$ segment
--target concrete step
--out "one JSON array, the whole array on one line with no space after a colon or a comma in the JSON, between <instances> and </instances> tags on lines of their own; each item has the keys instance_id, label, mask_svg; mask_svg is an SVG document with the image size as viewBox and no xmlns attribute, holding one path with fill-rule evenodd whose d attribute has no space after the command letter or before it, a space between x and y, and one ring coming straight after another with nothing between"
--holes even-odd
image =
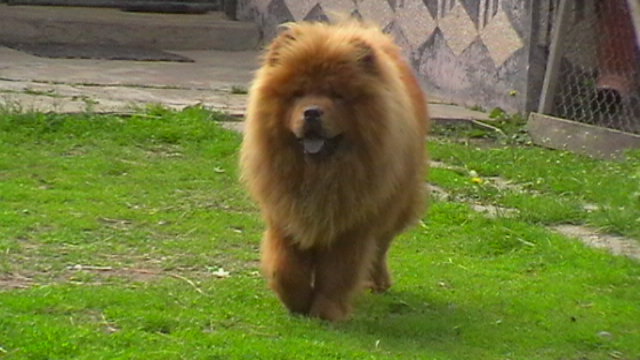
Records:
<instances>
[{"instance_id":1,"label":"concrete step","mask_svg":"<svg viewBox=\"0 0 640 360\"><path fill-rule=\"evenodd\" d=\"M222 12L212 12L204 14L172 14L125 12L116 9L77 7L29 6L12 6L0 3L0 44L23 43L48 43L77 45L90 44L150 48L166 50L213 50L236 51L257 49L259 39L258 27L252 23L228 20Z\"/></svg>"}]
</instances>

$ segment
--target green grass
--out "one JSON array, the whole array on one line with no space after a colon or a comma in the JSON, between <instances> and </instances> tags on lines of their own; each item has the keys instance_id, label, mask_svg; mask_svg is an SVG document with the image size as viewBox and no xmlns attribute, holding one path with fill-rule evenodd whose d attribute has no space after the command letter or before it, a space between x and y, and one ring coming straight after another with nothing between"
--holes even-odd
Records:
<instances>
[{"instance_id":1,"label":"green grass","mask_svg":"<svg viewBox=\"0 0 640 360\"><path fill-rule=\"evenodd\" d=\"M481 149L442 138L430 144L432 157L474 171L484 178L498 174L522 185L523 191L505 190L488 182L474 185L466 172L442 169L431 171L431 181L464 198L519 208L519 216L488 218L472 211L466 201L434 201L422 224L399 237L389 258L397 284L385 295L361 295L353 320L337 325L288 315L257 273L262 225L257 210L238 183L237 154L241 136L220 128L217 115L195 107L178 113L156 108L128 118L92 115L0 114L0 359L560 359L640 359L640 265L634 261L589 248L546 229L543 225L564 222L591 223L637 237L637 225L622 220L637 215L637 210L618 210L635 205L629 195L637 190L638 158L621 163L603 162L530 147L502 146ZM585 201L602 207L591 214L581 208ZM216 278L214 271L222 266L231 276Z\"/></svg>"},{"instance_id":2,"label":"green grass","mask_svg":"<svg viewBox=\"0 0 640 360\"><path fill-rule=\"evenodd\" d=\"M520 209L528 220L544 223L572 222L592 224L606 231L626 235L640 239L640 152L629 152L626 161L619 162L590 159L563 151L551 151L537 147L508 145L500 146L478 146L471 143L463 144L443 138L432 142L430 148L432 158L453 165L457 165L476 172L482 177L500 176L524 188L528 193L516 190L498 189L489 182L478 185L471 184L468 174L445 169L433 169L432 179L435 183L454 189L469 196L488 199L506 206ZM597 205L593 211L582 211L586 204Z\"/></svg>"}]
</instances>

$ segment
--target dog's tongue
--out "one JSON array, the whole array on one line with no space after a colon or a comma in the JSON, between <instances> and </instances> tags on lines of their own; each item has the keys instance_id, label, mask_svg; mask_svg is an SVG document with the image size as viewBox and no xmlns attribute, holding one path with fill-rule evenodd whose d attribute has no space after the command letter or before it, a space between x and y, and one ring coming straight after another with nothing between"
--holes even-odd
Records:
<instances>
[{"instance_id":1,"label":"dog's tongue","mask_svg":"<svg viewBox=\"0 0 640 360\"><path fill-rule=\"evenodd\" d=\"M325 139L319 138L306 138L301 142L303 142L304 152L308 154L316 154L320 152L323 148L325 144Z\"/></svg>"}]
</instances>

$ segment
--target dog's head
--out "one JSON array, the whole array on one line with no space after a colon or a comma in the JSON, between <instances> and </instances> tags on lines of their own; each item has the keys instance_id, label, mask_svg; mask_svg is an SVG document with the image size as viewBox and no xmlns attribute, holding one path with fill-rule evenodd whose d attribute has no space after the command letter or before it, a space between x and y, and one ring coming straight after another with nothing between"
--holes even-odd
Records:
<instances>
[{"instance_id":1,"label":"dog's head","mask_svg":"<svg viewBox=\"0 0 640 360\"><path fill-rule=\"evenodd\" d=\"M274 100L283 104L283 114L277 118L297 140L299 148L306 156L316 159L325 159L342 150L348 149L364 126L370 127L372 125L362 123L372 119L363 119L367 109L373 107L380 90L385 88L375 49L364 39L348 28L335 28L330 25L304 23L291 25L272 42L266 54L264 65L266 78L264 82L269 88L269 93Z\"/></svg>"}]
</instances>

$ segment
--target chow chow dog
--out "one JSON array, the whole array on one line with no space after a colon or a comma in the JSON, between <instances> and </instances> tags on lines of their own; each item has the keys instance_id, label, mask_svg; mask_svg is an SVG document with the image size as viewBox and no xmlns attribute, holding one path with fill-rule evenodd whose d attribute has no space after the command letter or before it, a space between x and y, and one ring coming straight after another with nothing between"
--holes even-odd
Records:
<instances>
[{"instance_id":1,"label":"chow chow dog","mask_svg":"<svg viewBox=\"0 0 640 360\"><path fill-rule=\"evenodd\" d=\"M344 320L350 315L352 298L361 289L368 287L377 292L384 292L391 284L386 257L392 238L422 216L425 193L425 136L429 125L425 97L412 70L391 38L376 27L355 21L337 23L289 23L268 47L250 90L244 138L241 151L242 179L261 209L267 227L262 243L262 267L271 287L290 311L332 321Z\"/></svg>"}]
</instances>

